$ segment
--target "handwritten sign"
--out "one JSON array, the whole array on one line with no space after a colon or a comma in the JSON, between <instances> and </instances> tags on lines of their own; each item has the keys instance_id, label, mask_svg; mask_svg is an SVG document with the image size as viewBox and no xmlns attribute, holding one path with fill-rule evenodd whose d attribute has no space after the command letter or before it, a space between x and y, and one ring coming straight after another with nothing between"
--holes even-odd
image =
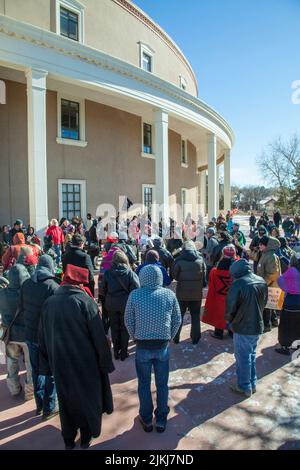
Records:
<instances>
[{"instance_id":1,"label":"handwritten sign","mask_svg":"<svg viewBox=\"0 0 300 470\"><path fill-rule=\"evenodd\" d=\"M275 288L269 287L268 290L268 301L266 307L268 309L277 310L281 310L283 306L284 296L284 292L279 288Z\"/></svg>"}]
</instances>

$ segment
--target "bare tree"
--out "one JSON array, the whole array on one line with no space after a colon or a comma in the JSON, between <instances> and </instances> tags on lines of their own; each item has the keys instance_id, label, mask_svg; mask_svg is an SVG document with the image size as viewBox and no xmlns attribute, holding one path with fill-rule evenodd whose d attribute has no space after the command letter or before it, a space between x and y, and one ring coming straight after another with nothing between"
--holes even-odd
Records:
<instances>
[{"instance_id":1,"label":"bare tree","mask_svg":"<svg viewBox=\"0 0 300 470\"><path fill-rule=\"evenodd\" d=\"M257 159L257 164L261 173L269 184L273 185L278 188L278 193L283 202L285 209L288 209L290 196L294 185L294 181L300 166L300 138L296 133L286 141L283 141L281 137L277 138L267 146L267 147Z\"/></svg>"}]
</instances>

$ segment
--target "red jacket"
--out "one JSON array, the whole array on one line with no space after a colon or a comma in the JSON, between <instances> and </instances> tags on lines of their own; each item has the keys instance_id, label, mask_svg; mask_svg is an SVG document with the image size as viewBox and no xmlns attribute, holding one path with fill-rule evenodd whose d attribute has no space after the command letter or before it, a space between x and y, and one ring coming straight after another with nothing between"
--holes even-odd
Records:
<instances>
[{"instance_id":1,"label":"red jacket","mask_svg":"<svg viewBox=\"0 0 300 470\"><path fill-rule=\"evenodd\" d=\"M46 236L52 235L52 239L53 245L61 245L64 241L64 236L63 232L61 228L57 226L51 226L47 229L46 234Z\"/></svg>"},{"instance_id":2,"label":"red jacket","mask_svg":"<svg viewBox=\"0 0 300 470\"><path fill-rule=\"evenodd\" d=\"M202 319L202 322L213 326L218 329L226 329L226 320L224 319L226 298L229 288L232 282L230 275L228 270L222 270L215 268L213 268L210 273L209 278L208 292L206 302Z\"/></svg>"}]
</instances>

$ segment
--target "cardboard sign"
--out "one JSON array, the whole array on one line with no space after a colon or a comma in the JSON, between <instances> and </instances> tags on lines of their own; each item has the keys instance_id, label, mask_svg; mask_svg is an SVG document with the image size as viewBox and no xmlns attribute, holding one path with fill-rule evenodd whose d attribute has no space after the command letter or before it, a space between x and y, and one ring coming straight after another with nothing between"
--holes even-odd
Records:
<instances>
[{"instance_id":1,"label":"cardboard sign","mask_svg":"<svg viewBox=\"0 0 300 470\"><path fill-rule=\"evenodd\" d=\"M268 300L267 304L265 308L270 309L278 310L282 310L284 298L284 292L279 288L275 288L269 287L268 290Z\"/></svg>"}]
</instances>

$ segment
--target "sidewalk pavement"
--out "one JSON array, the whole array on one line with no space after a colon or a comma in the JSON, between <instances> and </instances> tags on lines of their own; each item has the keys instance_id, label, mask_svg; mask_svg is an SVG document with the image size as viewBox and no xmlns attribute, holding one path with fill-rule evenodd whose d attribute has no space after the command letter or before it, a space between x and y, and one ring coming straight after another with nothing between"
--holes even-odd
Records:
<instances>
[{"instance_id":1,"label":"sidewalk pavement","mask_svg":"<svg viewBox=\"0 0 300 470\"><path fill-rule=\"evenodd\" d=\"M192 345L189 338L189 324L184 324L182 342L178 345L171 344L170 383L170 412L167 430L164 434L145 434L137 420L138 410L137 383L134 362L134 344L130 345L130 358L123 363L116 360L116 370L111 376L115 410L112 415L103 417L102 435L94 441L91 450L127 450L142 449L149 450L200 449L300 449L300 360L290 362L290 358L274 353L274 347L277 343L277 329L263 336L258 349L257 365L259 381L256 394L247 400L230 391L229 384L235 380L235 372L232 339L226 338L222 341L210 337L210 329L202 323L202 339L196 347ZM27 449L39 450L46 449L64 449L60 431L59 416L45 423L41 423L40 417L35 417L34 400L26 403L21 399L12 399L9 395L5 381L5 366L1 366L0 373L0 448L12 450Z\"/></svg>"}]
</instances>

